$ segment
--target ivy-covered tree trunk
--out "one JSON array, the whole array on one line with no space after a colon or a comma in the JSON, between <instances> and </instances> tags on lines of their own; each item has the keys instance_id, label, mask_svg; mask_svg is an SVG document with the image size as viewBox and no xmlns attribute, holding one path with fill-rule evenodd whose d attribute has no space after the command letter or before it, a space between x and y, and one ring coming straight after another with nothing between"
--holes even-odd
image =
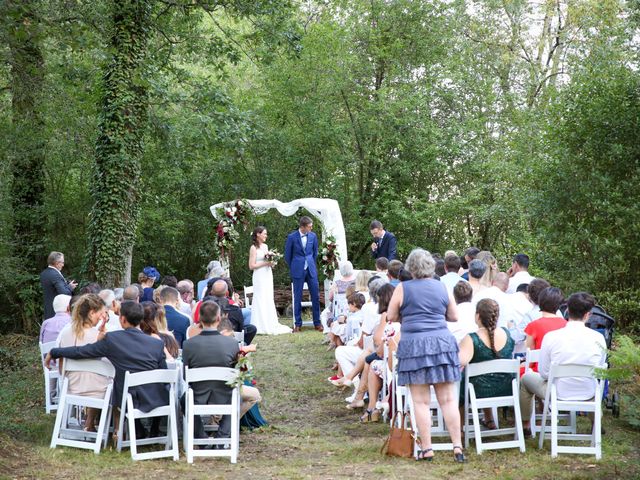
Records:
<instances>
[{"instance_id":1,"label":"ivy-covered tree trunk","mask_svg":"<svg viewBox=\"0 0 640 480\"><path fill-rule=\"evenodd\" d=\"M39 13L41 6L39 0L6 0L0 9L4 22L4 28L10 52L10 90L12 97L13 144L10 148L12 180L11 185L11 203L13 214L13 250L17 267L16 290L12 293L23 307L21 313L21 329L28 333L34 332L34 320L41 313L38 302L29 301L34 297L38 298L38 273L46 264L45 241L46 226L43 203L45 183L44 178L45 146L44 123L41 110L41 102L44 79L44 62L40 44L40 22Z\"/></svg>"},{"instance_id":2,"label":"ivy-covered tree trunk","mask_svg":"<svg viewBox=\"0 0 640 480\"><path fill-rule=\"evenodd\" d=\"M109 46L113 56L105 71L99 131L96 148L96 174L91 186L94 203L91 213L89 228L89 271L102 286L109 287L121 285L125 276L126 259L133 246L139 214L139 192L140 164L143 151L143 137L147 121L148 96L143 74L149 33L150 13L150 2L141 0L112 0L112 22Z\"/></svg>"}]
</instances>

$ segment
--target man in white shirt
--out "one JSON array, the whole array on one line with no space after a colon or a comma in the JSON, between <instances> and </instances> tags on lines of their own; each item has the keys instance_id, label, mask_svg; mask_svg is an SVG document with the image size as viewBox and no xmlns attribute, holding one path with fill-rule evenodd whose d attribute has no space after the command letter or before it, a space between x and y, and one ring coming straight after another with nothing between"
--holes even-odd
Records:
<instances>
[{"instance_id":1,"label":"man in white shirt","mask_svg":"<svg viewBox=\"0 0 640 480\"><path fill-rule=\"evenodd\" d=\"M520 407L522 415L524 429L530 429L530 419L532 411L532 400L535 396L544 399L546 392L548 379L552 365L577 364L590 365L596 368L604 366L606 359L606 343L603 334L589 328L585 324L591 314L591 310L595 305L595 300L593 296L583 291L570 296L567 302L569 320L564 328L548 332L543 338L538 365L539 372L531 372L523 375L520 387ZM588 400L593 398L595 390L595 380L586 378L560 378L556 383L558 398L565 400Z\"/></svg>"},{"instance_id":2,"label":"man in white shirt","mask_svg":"<svg viewBox=\"0 0 640 480\"><path fill-rule=\"evenodd\" d=\"M194 283L188 279L184 279L177 283L177 288L180 295L178 309L180 312L192 319L192 311L194 304Z\"/></svg>"},{"instance_id":3,"label":"man in white shirt","mask_svg":"<svg viewBox=\"0 0 640 480\"><path fill-rule=\"evenodd\" d=\"M444 284L447 289L449 293L452 293L454 288L459 281L467 281L458 274L461 265L460 258L456 255L447 255L444 260L444 266L447 273L439 279Z\"/></svg>"},{"instance_id":4,"label":"man in white shirt","mask_svg":"<svg viewBox=\"0 0 640 480\"><path fill-rule=\"evenodd\" d=\"M529 284L533 278L528 272L529 262L529 257L525 254L520 253L515 255L511 266L506 273L510 276L509 285L506 293L511 294L515 293L519 284Z\"/></svg>"},{"instance_id":5,"label":"man in white shirt","mask_svg":"<svg viewBox=\"0 0 640 480\"><path fill-rule=\"evenodd\" d=\"M514 316L512 323L510 323L508 327L511 337L515 341L514 354L524 353L526 350L525 343L526 335L524 332L524 328L526 328L526 324L523 325L525 316L531 311L533 306L529 299L527 292L528 286L527 284L521 284L515 294L508 295L513 310Z\"/></svg>"},{"instance_id":6,"label":"man in white shirt","mask_svg":"<svg viewBox=\"0 0 640 480\"><path fill-rule=\"evenodd\" d=\"M488 298L497 302L499 306L499 315L497 327L503 327L508 328L510 323L514 321L516 316L513 310L513 306L508 296L505 292L508 284L508 277L506 273L500 271L496 276L491 286L474 294L472 301L474 311L477 304L480 300Z\"/></svg>"},{"instance_id":7,"label":"man in white shirt","mask_svg":"<svg viewBox=\"0 0 640 480\"><path fill-rule=\"evenodd\" d=\"M456 339L458 345L466 335L477 331L478 327L475 321L475 306L471 301L473 292L469 282L462 280L453 288L453 295L457 305L458 320L455 322L446 322L449 329Z\"/></svg>"}]
</instances>

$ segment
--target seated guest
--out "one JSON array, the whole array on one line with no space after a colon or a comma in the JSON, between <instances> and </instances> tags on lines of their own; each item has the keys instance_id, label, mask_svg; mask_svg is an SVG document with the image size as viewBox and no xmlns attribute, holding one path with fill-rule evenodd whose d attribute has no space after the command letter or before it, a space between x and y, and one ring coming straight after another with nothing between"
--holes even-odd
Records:
<instances>
[{"instance_id":1,"label":"seated guest","mask_svg":"<svg viewBox=\"0 0 640 480\"><path fill-rule=\"evenodd\" d=\"M363 294L354 291L347 296L348 311L346 315L341 315L331 324L331 331L329 334L330 344L337 347L345 345L349 341L353 341L353 337L357 334L359 339L362 317L361 309L365 302ZM359 295L357 302L355 301L356 295ZM349 324L351 327L348 333L347 331ZM355 307L356 303L359 305L358 309ZM340 371L338 376L343 375ZM357 330L354 329L357 323ZM351 323L348 322L351 318Z\"/></svg>"},{"instance_id":2,"label":"seated guest","mask_svg":"<svg viewBox=\"0 0 640 480\"><path fill-rule=\"evenodd\" d=\"M534 278L528 273L529 263L529 257L525 254L520 253L515 255L511 266L507 272L510 278L507 293L512 294L516 292L519 285L524 284L529 284Z\"/></svg>"},{"instance_id":3,"label":"seated guest","mask_svg":"<svg viewBox=\"0 0 640 480\"><path fill-rule=\"evenodd\" d=\"M186 338L186 332L190 325L190 318L183 314L177 310L179 301L179 291L172 287L165 286L160 290L159 297L160 302L164 307L168 330L172 332L180 348Z\"/></svg>"},{"instance_id":4,"label":"seated guest","mask_svg":"<svg viewBox=\"0 0 640 480\"><path fill-rule=\"evenodd\" d=\"M368 271L362 270L356 275L355 282L355 288L356 292L361 293L365 299L365 303L369 301L369 281L372 276Z\"/></svg>"},{"instance_id":5,"label":"seated guest","mask_svg":"<svg viewBox=\"0 0 640 480\"><path fill-rule=\"evenodd\" d=\"M140 293L140 289L139 289L137 284L133 284L128 286L124 289L123 294L122 301L130 301L139 302L141 297Z\"/></svg>"},{"instance_id":6,"label":"seated guest","mask_svg":"<svg viewBox=\"0 0 640 480\"><path fill-rule=\"evenodd\" d=\"M400 283L399 277L400 273L404 266L402 262L398 260L393 260L389 262L387 273L389 280L390 284L395 287Z\"/></svg>"},{"instance_id":7,"label":"seated guest","mask_svg":"<svg viewBox=\"0 0 640 480\"><path fill-rule=\"evenodd\" d=\"M460 269L460 258L455 255L449 255L444 258L445 275L441 276L440 279L450 293L452 292L457 283L461 281L466 281L457 273Z\"/></svg>"},{"instance_id":8,"label":"seated guest","mask_svg":"<svg viewBox=\"0 0 640 480\"><path fill-rule=\"evenodd\" d=\"M101 286L96 282L90 282L82 287L78 293L81 295L90 293L97 294L102 290Z\"/></svg>"},{"instance_id":9,"label":"seated guest","mask_svg":"<svg viewBox=\"0 0 640 480\"><path fill-rule=\"evenodd\" d=\"M199 281L197 285L197 300L202 300L208 287L208 283L210 279L223 277L224 271L219 261L215 260L210 262L207 266L207 271L205 279Z\"/></svg>"},{"instance_id":10,"label":"seated guest","mask_svg":"<svg viewBox=\"0 0 640 480\"><path fill-rule=\"evenodd\" d=\"M378 407L377 399L384 380L393 367L393 355L396 351L400 336L401 324L396 322L392 323L387 321L387 308L393 294L393 287L389 285L381 288L378 295L381 320L374 336L375 353L367 357L365 365L369 367L364 369L361 383L365 383L369 398L367 409L360 418L361 422L379 421L381 412ZM383 392L383 405L388 405L388 392ZM388 350L387 365L384 361L384 348L386 344ZM360 399L359 394L362 388L360 387L352 404Z\"/></svg>"},{"instance_id":11,"label":"seated guest","mask_svg":"<svg viewBox=\"0 0 640 480\"><path fill-rule=\"evenodd\" d=\"M201 334L187 340L184 344L183 353L183 362L185 366L190 368L213 367L222 367L233 368L237 362L239 351L238 343L235 338L221 335L217 328L221 320L219 304L212 301L205 301L202 305L200 311L200 322L203 326ZM221 381L204 381L189 385L193 390L195 404L230 404L232 389ZM243 385L241 389L241 402L240 413L241 417L254 405L261 400L259 391L254 387ZM230 416L226 415L221 418L216 438L229 438L231 433ZM196 416L194 420L194 438L206 438L207 436L200 418ZM184 406L184 396L182 401Z\"/></svg>"},{"instance_id":12,"label":"seated guest","mask_svg":"<svg viewBox=\"0 0 640 480\"><path fill-rule=\"evenodd\" d=\"M521 330L524 338L524 330L527 325L541 316L540 309L538 302L540 293L545 289L551 286L549 282L540 278L534 278L530 283L527 289L528 298L532 305L527 313L523 317L517 329Z\"/></svg>"},{"instance_id":13,"label":"seated guest","mask_svg":"<svg viewBox=\"0 0 640 480\"><path fill-rule=\"evenodd\" d=\"M459 356L461 366L465 366L471 363L475 363L497 359L512 359L514 343L505 327L498 327L499 309L498 303L491 299L482 299L476 306L476 321L478 328L477 332L471 333L461 341ZM477 398L482 398L511 395L513 378L510 374L500 373L491 373L469 378L474 387ZM484 409L484 426L490 429L496 428L491 409ZM460 390L460 403L464 405L464 382Z\"/></svg>"},{"instance_id":14,"label":"seated guest","mask_svg":"<svg viewBox=\"0 0 640 480\"><path fill-rule=\"evenodd\" d=\"M120 316L120 322L123 329L108 333L100 341L82 346L72 346L52 349L45 360L47 364L53 359L62 358L84 359L106 357L115 367L115 374L112 406L120 407L123 393L125 372L135 373L157 369L165 369L166 365L163 342L145 334L138 328L144 316L143 308L140 304L130 301L125 301L121 303ZM131 388L128 392L132 393L134 407L144 412L148 412L160 406L168 405L169 399L168 391L163 384L150 384ZM137 422L136 432L140 439L146 435L141 423ZM117 425L117 415L114 414L114 421Z\"/></svg>"},{"instance_id":15,"label":"seated guest","mask_svg":"<svg viewBox=\"0 0 640 480\"><path fill-rule=\"evenodd\" d=\"M476 259L479 252L480 254L480 249L476 247L470 247L465 250L464 255L461 260L461 265L462 271L460 274L463 279L469 281L469 276L468 271L469 265L472 260Z\"/></svg>"},{"instance_id":16,"label":"seated guest","mask_svg":"<svg viewBox=\"0 0 640 480\"><path fill-rule=\"evenodd\" d=\"M53 309L55 313L53 317L46 319L41 326L39 339L40 343L47 343L56 340L60 332L65 326L71 322L71 318L69 306L72 297L69 295L61 294L55 296L53 300Z\"/></svg>"},{"instance_id":17,"label":"seated guest","mask_svg":"<svg viewBox=\"0 0 640 480\"><path fill-rule=\"evenodd\" d=\"M482 290L474 295L472 300L472 304L477 304L481 299L489 298L497 302L500 310L500 315L498 321L498 327L507 327L513 322L516 317L510 297L505 292L508 285L508 277L506 273L502 272L499 272L494 275L493 284L489 287Z\"/></svg>"},{"instance_id":18,"label":"seated guest","mask_svg":"<svg viewBox=\"0 0 640 480\"><path fill-rule=\"evenodd\" d=\"M179 350L177 342L171 333L161 332L158 323L158 319L161 315L160 312L164 307L153 302L144 301L146 302L140 302L144 310L143 320L140 325L140 329L146 334L163 341L165 348L165 357L168 362L174 362L178 356Z\"/></svg>"},{"instance_id":19,"label":"seated guest","mask_svg":"<svg viewBox=\"0 0 640 480\"><path fill-rule=\"evenodd\" d=\"M155 268L151 266L147 266L139 273L138 277L138 281L141 285L143 289L143 293L140 301L153 301L153 296L154 290L153 286L160 278L160 274Z\"/></svg>"},{"instance_id":20,"label":"seated guest","mask_svg":"<svg viewBox=\"0 0 640 480\"><path fill-rule=\"evenodd\" d=\"M499 270L496 258L488 251L482 251L477 254L476 259L480 260L485 264L487 268L484 275L480 280L480 284L488 288L492 286L496 275L499 271Z\"/></svg>"},{"instance_id":21,"label":"seated guest","mask_svg":"<svg viewBox=\"0 0 640 480\"><path fill-rule=\"evenodd\" d=\"M97 342L100 331L104 332L107 320L107 310L101 298L95 294L84 294L78 299L74 307L71 323L63 328L58 339L58 347L81 346ZM104 376L89 372L70 372L65 375L69 380L68 394L100 398L103 397L110 380ZM95 422L99 409L88 408L84 427L85 431L95 431ZM100 330L95 328L100 322ZM62 361L60 367L62 371Z\"/></svg>"},{"instance_id":22,"label":"seated guest","mask_svg":"<svg viewBox=\"0 0 640 480\"><path fill-rule=\"evenodd\" d=\"M459 345L468 334L478 331L478 329L475 318L475 305L471 302L473 291L468 281L460 280L453 290L453 296L456 303L458 314L458 322L447 322L447 327L454 336Z\"/></svg>"},{"instance_id":23,"label":"seated guest","mask_svg":"<svg viewBox=\"0 0 640 480\"><path fill-rule=\"evenodd\" d=\"M119 316L120 302L116 300L115 291L108 289L103 289L98 294L105 304L107 308L108 312L108 322L106 326L107 331L113 331L121 329L119 320Z\"/></svg>"},{"instance_id":24,"label":"seated guest","mask_svg":"<svg viewBox=\"0 0 640 480\"><path fill-rule=\"evenodd\" d=\"M172 275L165 275L162 279L160 283L163 285L169 286L175 288L177 288L177 284L178 282L176 277Z\"/></svg>"},{"instance_id":25,"label":"seated guest","mask_svg":"<svg viewBox=\"0 0 640 480\"><path fill-rule=\"evenodd\" d=\"M375 263L376 273L379 276L383 276L383 277L387 275L388 266L389 264L389 260L385 257L381 257L377 258Z\"/></svg>"},{"instance_id":26,"label":"seated guest","mask_svg":"<svg viewBox=\"0 0 640 480\"><path fill-rule=\"evenodd\" d=\"M525 352L526 348L524 343L526 336L524 332L525 325L523 323L525 315L531 310L532 306L527 293L529 284L519 284L515 293L508 295L512 306L512 310L514 313L514 318L512 322L509 326L509 330L512 337L516 343L514 354L520 354Z\"/></svg>"},{"instance_id":27,"label":"seated guest","mask_svg":"<svg viewBox=\"0 0 640 480\"><path fill-rule=\"evenodd\" d=\"M562 317L555 314L564 300L562 292L557 287L548 287L541 292L538 299L541 317L528 324L525 330L527 336L525 342L526 348L533 349L540 349L544 337L548 332L566 327L567 321ZM533 363L529 366L532 370L537 371L537 364Z\"/></svg>"},{"instance_id":28,"label":"seated guest","mask_svg":"<svg viewBox=\"0 0 640 480\"><path fill-rule=\"evenodd\" d=\"M245 342L249 344L252 342L257 332L256 326L249 324L245 325L243 316L240 307L232 304L228 297L229 291L228 283L223 278L214 282L211 288L209 296L205 297L206 300L212 300L218 304L222 310L222 314L228 318L234 326L234 331L240 332L244 331Z\"/></svg>"},{"instance_id":29,"label":"seated guest","mask_svg":"<svg viewBox=\"0 0 640 480\"><path fill-rule=\"evenodd\" d=\"M339 267L341 278L336 280L332 285L329 291L329 299L331 302L331 314L329 324L339 316L345 314L347 310L346 291L350 285L355 285L355 276L353 272L353 267L352 263L348 261L340 262Z\"/></svg>"},{"instance_id":30,"label":"seated guest","mask_svg":"<svg viewBox=\"0 0 640 480\"><path fill-rule=\"evenodd\" d=\"M179 292L180 296L179 305L179 311L190 318L192 318L192 312L194 304L194 285L192 281L187 279L179 281L176 288Z\"/></svg>"},{"instance_id":31,"label":"seated guest","mask_svg":"<svg viewBox=\"0 0 640 480\"><path fill-rule=\"evenodd\" d=\"M336 348L335 358L339 365L338 376L340 376L351 371L363 349L357 345L360 341L362 330L361 326L362 322L362 314L361 309L365 302L364 297L361 293L356 292L348 298L348 304L349 312L346 318L340 317L344 323L337 322L343 327L340 331L339 336L341 345Z\"/></svg>"},{"instance_id":32,"label":"seated guest","mask_svg":"<svg viewBox=\"0 0 640 480\"><path fill-rule=\"evenodd\" d=\"M481 279L484 277L487 270L487 265L482 261L478 259L473 259L469 264L468 276L468 280L472 288L474 297L487 288L486 286L481 283Z\"/></svg>"},{"instance_id":33,"label":"seated guest","mask_svg":"<svg viewBox=\"0 0 640 480\"><path fill-rule=\"evenodd\" d=\"M341 349L341 352L336 351L336 359L338 355L346 355L350 362L354 362L354 367L348 371L343 371L345 377L335 376L338 378L331 380L334 384L339 386L345 384L340 382L343 379L351 381L355 379L362 371L364 366L364 356L373 353L374 349L366 350L364 347L364 339L373 335L376 328L380 322L381 317L378 304L378 293L381 287L387 284L387 280L377 277L371 277L369 284L369 289L370 301L364 304L361 308L361 316L362 320L361 327L361 335L357 345L360 353L357 357L353 358L357 350L353 349ZM338 367L341 361L337 361Z\"/></svg>"},{"instance_id":34,"label":"seated guest","mask_svg":"<svg viewBox=\"0 0 640 480\"><path fill-rule=\"evenodd\" d=\"M572 294L567 301L568 322L565 327L547 333L542 340L541 349L538 366L538 372L528 372L522 378L520 386L520 407L526 436L531 434L530 427L530 419L532 411L532 399L534 395L541 399L545 398L547 383L552 365L578 364L589 365L597 368L605 366L607 350L604 336L600 333L585 326L591 314L591 310L595 305L595 298L590 294L583 292ZM558 399L567 400L589 400L594 397L595 387L595 380L584 378L561 378L556 382Z\"/></svg>"}]
</instances>

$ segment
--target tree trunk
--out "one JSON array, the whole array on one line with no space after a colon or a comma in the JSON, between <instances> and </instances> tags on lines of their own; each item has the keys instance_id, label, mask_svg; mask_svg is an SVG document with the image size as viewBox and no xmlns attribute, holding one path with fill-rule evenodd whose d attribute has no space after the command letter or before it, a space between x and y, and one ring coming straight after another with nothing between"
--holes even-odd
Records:
<instances>
[{"instance_id":1,"label":"tree trunk","mask_svg":"<svg viewBox=\"0 0 640 480\"><path fill-rule=\"evenodd\" d=\"M104 81L98 138L96 148L96 172L92 186L92 194L94 201L89 224L89 273L104 287L116 287L124 282L128 254L132 251L139 215L139 191L140 165L143 152L143 137L147 122L148 99L144 70L150 22L150 6L147 0L113 0L111 34L109 45L113 55L104 75Z\"/></svg>"},{"instance_id":2,"label":"tree trunk","mask_svg":"<svg viewBox=\"0 0 640 480\"><path fill-rule=\"evenodd\" d=\"M24 307L21 311L21 328L26 334L35 331L34 319L41 313L40 296L34 302L33 294L38 291L37 273L46 265L45 240L46 234L44 208L44 173L45 151L44 124L40 108L44 79L44 62L40 44L40 26L39 11L41 7L39 0L14 0L3 3L0 13L4 19L10 55L11 74L10 79L10 88L12 99L13 144L10 149L12 179L11 188L11 198L13 214L13 226L14 252L19 270L16 280L16 291L12 292Z\"/></svg>"}]
</instances>

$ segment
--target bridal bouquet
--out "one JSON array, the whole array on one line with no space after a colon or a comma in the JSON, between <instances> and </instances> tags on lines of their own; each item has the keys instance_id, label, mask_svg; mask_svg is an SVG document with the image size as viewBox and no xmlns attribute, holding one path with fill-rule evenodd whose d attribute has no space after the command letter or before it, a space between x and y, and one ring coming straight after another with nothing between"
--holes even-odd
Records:
<instances>
[{"instance_id":1,"label":"bridal bouquet","mask_svg":"<svg viewBox=\"0 0 640 480\"><path fill-rule=\"evenodd\" d=\"M283 255L276 250L274 249L275 250L271 250L265 254L265 260L273 263L274 268L283 257Z\"/></svg>"}]
</instances>

